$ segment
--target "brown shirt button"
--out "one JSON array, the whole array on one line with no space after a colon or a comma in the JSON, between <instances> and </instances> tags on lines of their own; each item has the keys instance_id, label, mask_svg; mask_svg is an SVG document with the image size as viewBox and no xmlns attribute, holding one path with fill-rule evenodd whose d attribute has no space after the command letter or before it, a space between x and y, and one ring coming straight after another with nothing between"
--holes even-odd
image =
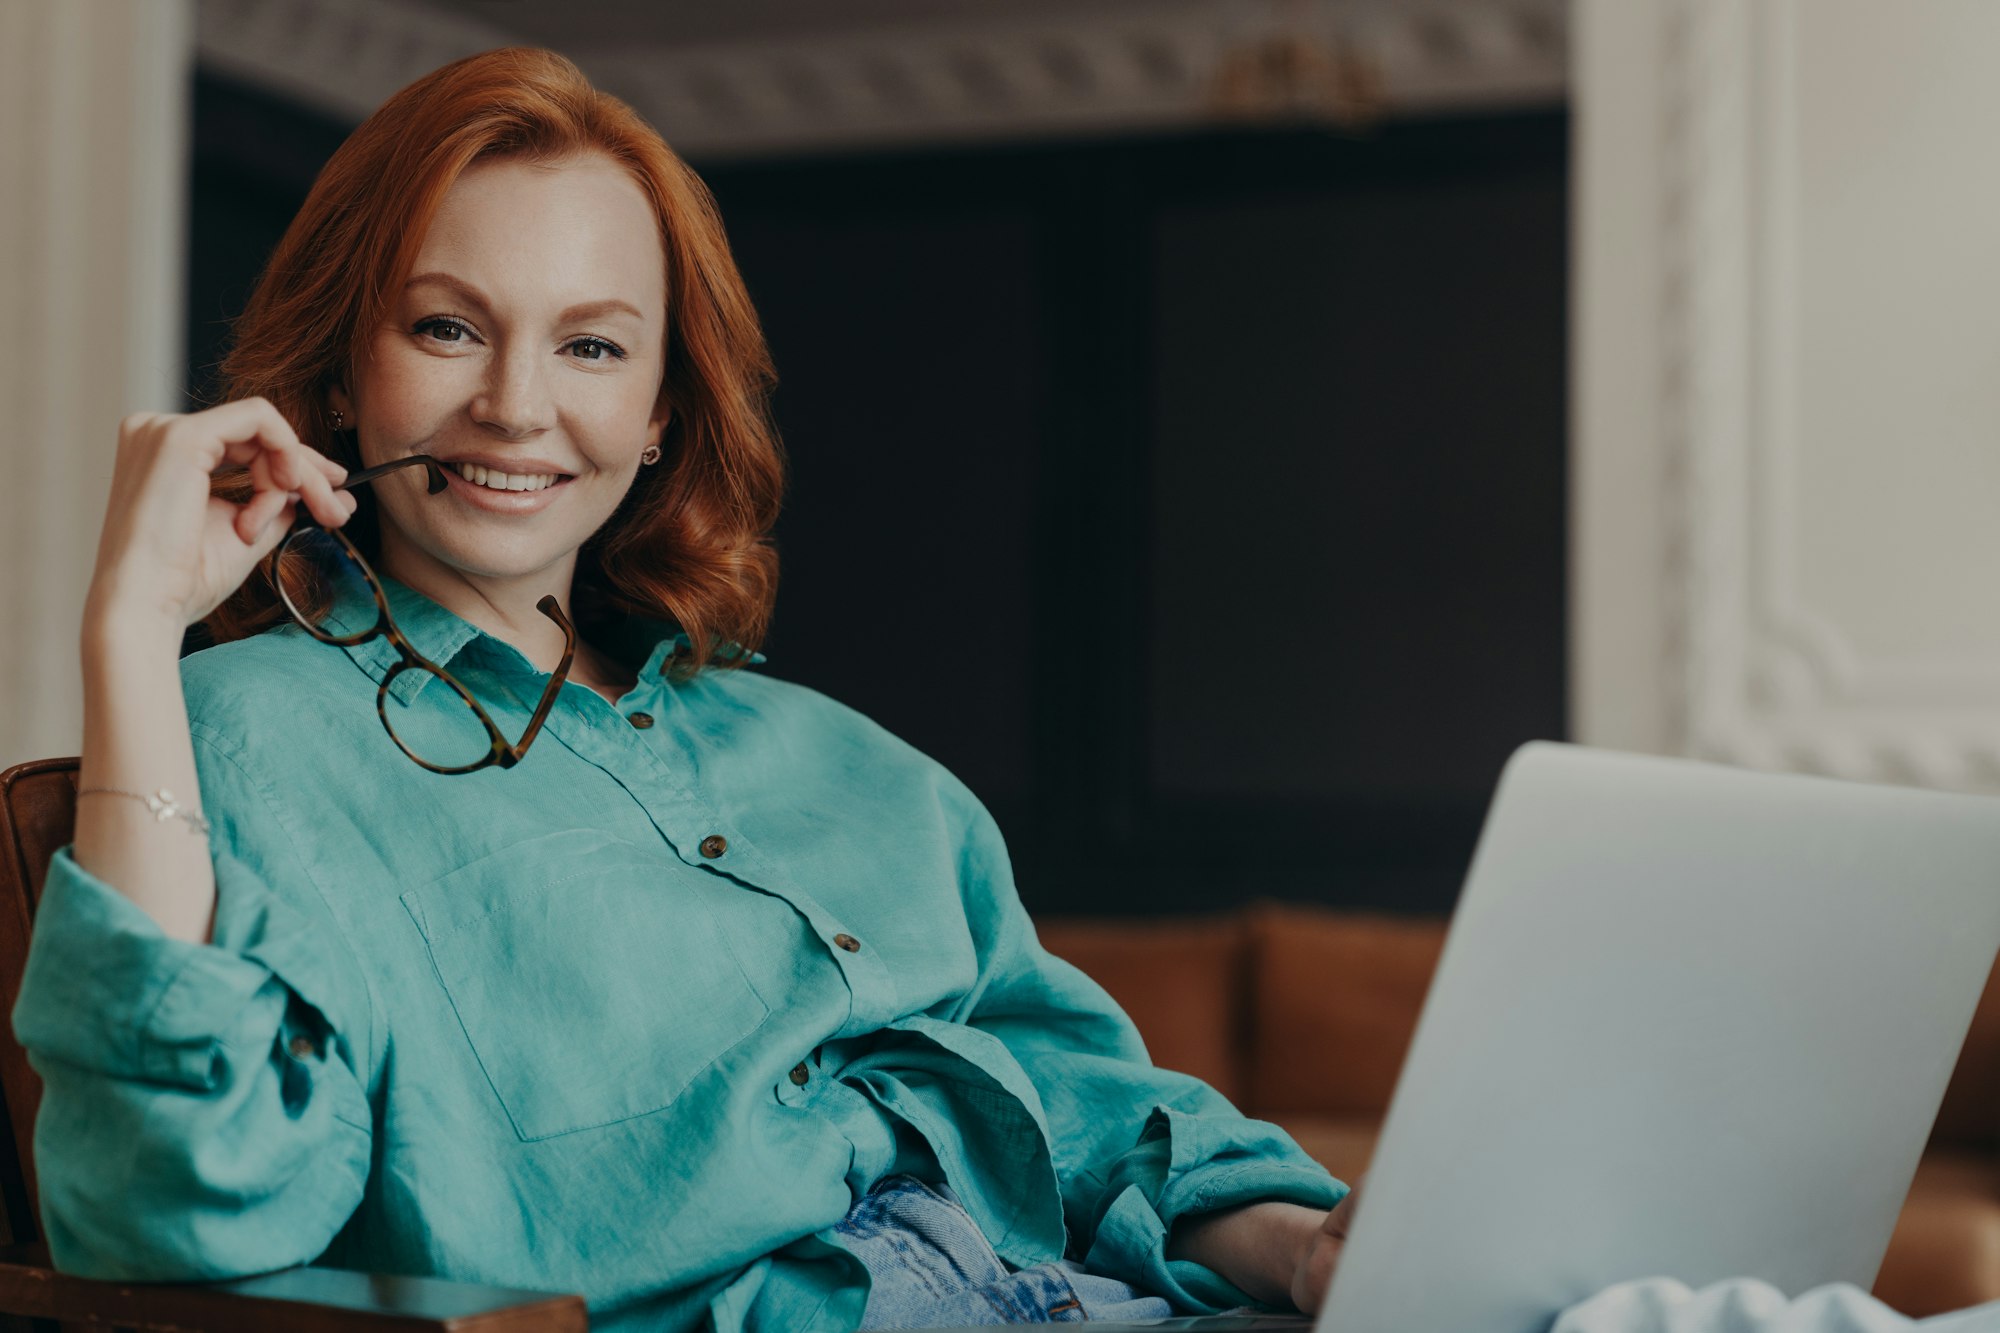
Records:
<instances>
[{"instance_id":1,"label":"brown shirt button","mask_svg":"<svg viewBox=\"0 0 2000 1333\"><path fill-rule=\"evenodd\" d=\"M643 712L638 712L631 715L629 719L632 726L637 729L648 729L654 724L654 719L650 714Z\"/></svg>"},{"instance_id":2,"label":"brown shirt button","mask_svg":"<svg viewBox=\"0 0 2000 1333\"><path fill-rule=\"evenodd\" d=\"M843 932L836 934L833 941L839 948L850 953L857 952L861 946L859 941L854 937Z\"/></svg>"},{"instance_id":3,"label":"brown shirt button","mask_svg":"<svg viewBox=\"0 0 2000 1333\"><path fill-rule=\"evenodd\" d=\"M803 1086L809 1081L810 1075L808 1067L804 1062L800 1062L790 1072L789 1076L792 1083L798 1086Z\"/></svg>"},{"instance_id":4,"label":"brown shirt button","mask_svg":"<svg viewBox=\"0 0 2000 1333\"><path fill-rule=\"evenodd\" d=\"M302 1035L292 1037L289 1043L289 1050L292 1056L299 1059L303 1059L317 1054L317 1050L311 1038Z\"/></svg>"},{"instance_id":5,"label":"brown shirt button","mask_svg":"<svg viewBox=\"0 0 2000 1333\"><path fill-rule=\"evenodd\" d=\"M718 834L713 834L704 838L699 845L699 849L702 856L712 859L720 857L726 852L728 844L726 838Z\"/></svg>"}]
</instances>

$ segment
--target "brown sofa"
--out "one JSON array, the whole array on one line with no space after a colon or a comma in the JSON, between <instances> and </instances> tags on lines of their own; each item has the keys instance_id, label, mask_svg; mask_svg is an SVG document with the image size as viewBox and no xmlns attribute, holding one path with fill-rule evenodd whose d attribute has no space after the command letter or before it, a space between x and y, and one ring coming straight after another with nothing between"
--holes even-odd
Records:
<instances>
[{"instance_id":1,"label":"brown sofa","mask_svg":"<svg viewBox=\"0 0 2000 1333\"><path fill-rule=\"evenodd\" d=\"M1037 925L1045 945L1098 980L1132 1016L1157 1064L1201 1076L1253 1115L1276 1122L1338 1177L1350 1180L1364 1170L1443 941L1443 921L1358 915L1262 903L1230 916L1145 921L1044 918ZM2000 970L1985 995L1876 1285L1877 1296L1908 1315L1921 1316L2000 1299Z\"/></svg>"}]
</instances>

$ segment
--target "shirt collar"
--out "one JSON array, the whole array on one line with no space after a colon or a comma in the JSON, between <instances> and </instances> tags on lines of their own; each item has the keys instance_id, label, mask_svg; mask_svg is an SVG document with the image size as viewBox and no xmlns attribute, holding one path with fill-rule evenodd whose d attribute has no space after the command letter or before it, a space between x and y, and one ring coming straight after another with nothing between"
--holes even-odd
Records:
<instances>
[{"instance_id":1,"label":"shirt collar","mask_svg":"<svg viewBox=\"0 0 2000 1333\"><path fill-rule=\"evenodd\" d=\"M506 666L534 675L541 675L513 645L485 632L438 603L377 570L395 624L418 653L445 670L469 646L482 641ZM592 641L616 660L642 673L657 661L661 672L668 657L691 645L690 637L670 622L633 614ZM329 572L334 601L322 624L336 634L353 634L373 624L379 616L373 594L358 570L342 559ZM378 684L402 658L384 635L343 649ZM429 671L404 671L390 684L389 693L401 703L410 704L434 677ZM748 660L754 665L767 660L763 653L753 653Z\"/></svg>"}]
</instances>

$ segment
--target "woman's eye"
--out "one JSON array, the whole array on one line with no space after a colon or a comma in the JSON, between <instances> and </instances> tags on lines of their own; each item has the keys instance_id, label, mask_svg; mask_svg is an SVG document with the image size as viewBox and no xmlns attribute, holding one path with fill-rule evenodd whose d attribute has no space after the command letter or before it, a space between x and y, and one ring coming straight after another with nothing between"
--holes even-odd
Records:
<instances>
[{"instance_id":1,"label":"woman's eye","mask_svg":"<svg viewBox=\"0 0 2000 1333\"><path fill-rule=\"evenodd\" d=\"M420 333L431 331L431 336L438 341L450 343L463 342L469 331L465 326L453 320L439 318L423 321L416 326L414 331Z\"/></svg>"},{"instance_id":2,"label":"woman's eye","mask_svg":"<svg viewBox=\"0 0 2000 1333\"><path fill-rule=\"evenodd\" d=\"M577 354L578 359L589 361L601 361L611 359L621 359L624 355L623 350L604 340L596 338L581 338L570 344L571 350Z\"/></svg>"}]
</instances>

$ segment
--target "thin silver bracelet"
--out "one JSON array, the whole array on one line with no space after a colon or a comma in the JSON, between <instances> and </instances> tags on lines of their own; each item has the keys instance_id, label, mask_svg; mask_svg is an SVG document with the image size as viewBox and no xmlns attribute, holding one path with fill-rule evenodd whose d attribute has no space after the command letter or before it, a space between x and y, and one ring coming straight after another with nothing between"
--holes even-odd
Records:
<instances>
[{"instance_id":1,"label":"thin silver bracelet","mask_svg":"<svg viewBox=\"0 0 2000 1333\"><path fill-rule=\"evenodd\" d=\"M92 788L78 791L77 797L94 794L107 794L123 796L143 802L154 815L157 822L163 823L172 818L182 819L194 833L205 835L211 830L208 822L199 812L183 808L165 787L152 794L105 788Z\"/></svg>"}]
</instances>

